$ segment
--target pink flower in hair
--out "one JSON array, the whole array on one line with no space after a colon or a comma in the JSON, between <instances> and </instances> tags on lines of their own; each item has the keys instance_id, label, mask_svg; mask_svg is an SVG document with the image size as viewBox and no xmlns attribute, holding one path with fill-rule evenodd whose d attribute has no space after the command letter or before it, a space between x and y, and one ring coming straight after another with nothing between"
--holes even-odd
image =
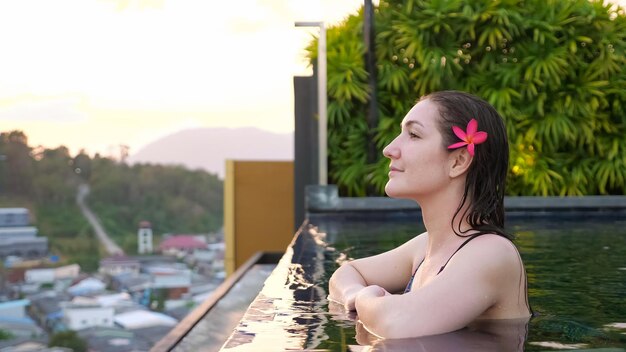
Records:
<instances>
[{"instance_id":1,"label":"pink flower in hair","mask_svg":"<svg viewBox=\"0 0 626 352\"><path fill-rule=\"evenodd\" d=\"M467 149L470 155L474 157L475 145L480 144L486 141L488 134L483 131L477 131L478 127L478 123L475 119L471 119L467 125L466 132L457 126L452 127L453 131L457 137L458 137L463 141L449 145L447 149L456 149L467 145Z\"/></svg>"}]
</instances>

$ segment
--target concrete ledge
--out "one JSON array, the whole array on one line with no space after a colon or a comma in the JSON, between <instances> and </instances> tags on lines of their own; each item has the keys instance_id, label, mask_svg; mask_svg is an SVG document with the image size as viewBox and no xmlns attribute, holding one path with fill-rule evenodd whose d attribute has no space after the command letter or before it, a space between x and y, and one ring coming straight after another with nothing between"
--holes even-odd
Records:
<instances>
[{"instance_id":1,"label":"concrete ledge","mask_svg":"<svg viewBox=\"0 0 626 352\"><path fill-rule=\"evenodd\" d=\"M228 276L224 282L199 306L190 313L156 344L150 350L150 352L168 352L173 351L180 345L185 345L183 341L196 325L217 306L220 301L224 299L237 283L244 281L246 275L255 265L264 264L277 264L284 253L272 252L257 252L232 274ZM221 345L224 341L206 341L205 345L215 344ZM212 336L207 336L208 340ZM254 299L254 296L249 299Z\"/></svg>"}]
</instances>

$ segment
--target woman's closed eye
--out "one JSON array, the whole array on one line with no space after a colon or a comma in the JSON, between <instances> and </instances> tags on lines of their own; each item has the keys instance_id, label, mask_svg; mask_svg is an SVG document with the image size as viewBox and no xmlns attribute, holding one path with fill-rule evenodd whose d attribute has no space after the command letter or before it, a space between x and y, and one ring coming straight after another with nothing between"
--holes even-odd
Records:
<instances>
[{"instance_id":1,"label":"woman's closed eye","mask_svg":"<svg viewBox=\"0 0 626 352\"><path fill-rule=\"evenodd\" d=\"M417 134L412 132L408 132L410 138L413 139L417 139L421 137Z\"/></svg>"}]
</instances>

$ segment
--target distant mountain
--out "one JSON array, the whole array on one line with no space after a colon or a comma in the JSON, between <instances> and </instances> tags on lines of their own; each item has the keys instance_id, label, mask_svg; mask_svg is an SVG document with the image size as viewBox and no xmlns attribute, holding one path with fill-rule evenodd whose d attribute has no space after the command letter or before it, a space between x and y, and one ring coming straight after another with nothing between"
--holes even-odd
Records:
<instances>
[{"instance_id":1,"label":"distant mountain","mask_svg":"<svg viewBox=\"0 0 626 352\"><path fill-rule=\"evenodd\" d=\"M176 164L185 166L190 169L202 169L216 174L223 179L225 172L225 159L246 160L266 160L270 161L285 160L293 160L294 152L294 138L293 133L279 134L265 131L255 128L199 128L180 131L157 140L147 145L129 156L128 163Z\"/></svg>"}]
</instances>

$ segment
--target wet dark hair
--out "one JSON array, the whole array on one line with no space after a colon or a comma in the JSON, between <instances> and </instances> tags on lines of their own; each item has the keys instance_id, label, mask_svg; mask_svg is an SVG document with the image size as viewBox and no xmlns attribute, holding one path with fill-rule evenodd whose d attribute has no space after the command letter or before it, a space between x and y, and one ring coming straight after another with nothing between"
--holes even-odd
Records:
<instances>
[{"instance_id":1,"label":"wet dark hair","mask_svg":"<svg viewBox=\"0 0 626 352\"><path fill-rule=\"evenodd\" d=\"M460 141L458 137L453 133L452 126L457 126L465 130L468 123L473 117L478 123L478 130L487 132L488 136L487 141L475 146L475 155L467 173L463 196L452 220L452 227L456 235L463 237L476 234L494 233L513 240L513 236L504 230L505 213L504 208L504 201L505 183L508 167L509 153L507 137L503 119L492 105L476 96L461 91L438 91L425 96L419 100L430 100L438 106L440 116L438 128L443 137L443 146L447 151L449 145ZM465 231L461 230L461 222L458 216L465 218L472 228ZM460 215L461 211L469 199L469 206Z\"/></svg>"}]
</instances>

